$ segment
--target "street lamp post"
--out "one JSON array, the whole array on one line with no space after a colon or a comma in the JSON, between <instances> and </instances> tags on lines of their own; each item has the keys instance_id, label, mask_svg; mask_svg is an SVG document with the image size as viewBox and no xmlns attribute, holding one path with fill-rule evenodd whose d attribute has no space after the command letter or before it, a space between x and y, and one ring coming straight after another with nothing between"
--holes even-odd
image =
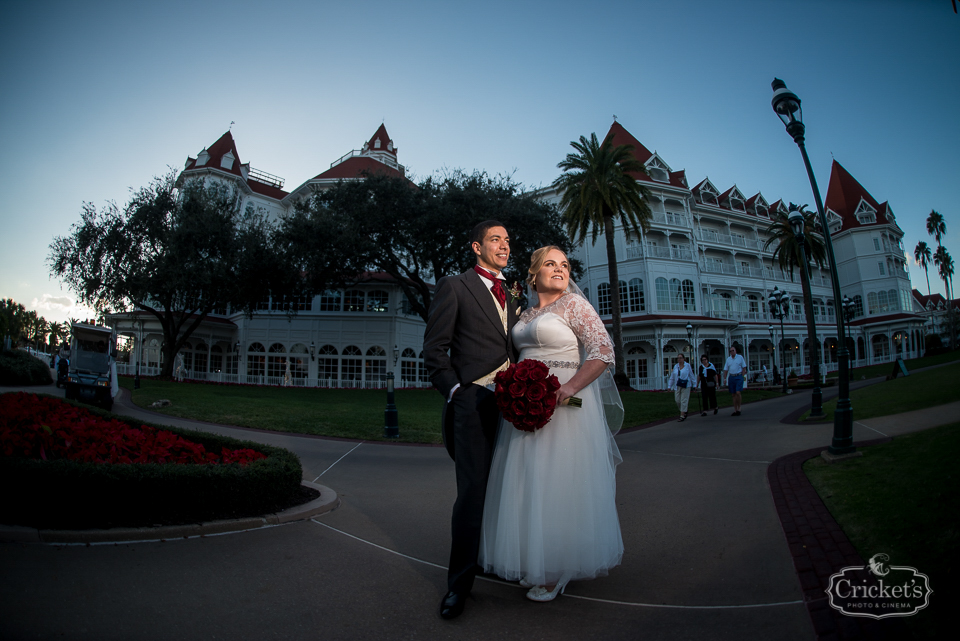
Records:
<instances>
[{"instance_id":1,"label":"street lamp post","mask_svg":"<svg viewBox=\"0 0 960 641\"><path fill-rule=\"evenodd\" d=\"M811 400L811 407L810 418L819 418L823 417L820 366L820 343L816 331L816 325L815 321L808 323L810 333L809 342L810 347L809 354L809 359L811 366L811 373L814 385ZM794 234L801 253L801 269L806 271L808 263L805 247L804 233L805 221L803 214L797 209L792 209L788 217L788 221ZM812 301L804 300L808 305Z\"/></svg>"},{"instance_id":2,"label":"street lamp post","mask_svg":"<svg viewBox=\"0 0 960 641\"><path fill-rule=\"evenodd\" d=\"M689 346L689 354L692 358L694 352L693 339L692 331L693 333L693 328L692 324L688 323L685 328L687 333Z\"/></svg>"},{"instance_id":3,"label":"street lamp post","mask_svg":"<svg viewBox=\"0 0 960 641\"><path fill-rule=\"evenodd\" d=\"M142 319L137 321L139 329L139 333L137 341L137 351L138 353L136 357L137 361L136 366L134 384L134 389L140 389L141 384L140 375L140 371L143 349L142 351L143 333L143 326L144 324Z\"/></svg>"},{"instance_id":4,"label":"street lamp post","mask_svg":"<svg viewBox=\"0 0 960 641\"><path fill-rule=\"evenodd\" d=\"M780 320L781 330L781 337L780 341L781 349L781 370L785 369L785 357L782 352L785 335L783 322L789 310L790 300L789 296L775 287L773 291L768 298L768 305L770 313L774 318ZM785 371L781 371L783 382L783 393L787 395L788 391L787 379ZM774 332L774 327L770 325L769 329L772 337Z\"/></svg>"},{"instance_id":5,"label":"street lamp post","mask_svg":"<svg viewBox=\"0 0 960 641\"><path fill-rule=\"evenodd\" d=\"M842 303L842 308L846 323L848 327L855 316L856 308L855 303L845 294ZM853 369L852 365L849 369L849 377L852 382L853 379ZM850 340L852 344L853 340L851 335ZM853 354L851 354L851 360L853 360Z\"/></svg>"},{"instance_id":6,"label":"street lamp post","mask_svg":"<svg viewBox=\"0 0 960 641\"><path fill-rule=\"evenodd\" d=\"M784 124L787 132L799 147L813 192L819 218L823 233L831 272L834 300L839 302L843 299L840 290L837 266L829 228L815 177L804 144L805 127L802 121L801 100L789 90L781 79L775 78L771 85L774 93L771 103L775 112ZM849 454L855 451L852 434L852 407L849 396L848 362L849 354L847 349L845 331L842 314L836 314L837 330L840 345L838 353L839 367L839 396L835 410L834 435L828 452L833 455Z\"/></svg>"},{"instance_id":7,"label":"street lamp post","mask_svg":"<svg viewBox=\"0 0 960 641\"><path fill-rule=\"evenodd\" d=\"M768 329L771 339L771 343L773 347L773 359L774 381L775 381L778 371L782 370L785 359L785 355L783 353L783 344L779 342L780 356L780 362L778 370L777 359L778 343L775 334L775 329L773 325L769 325ZM784 382L784 391L786 392L785 376L783 376Z\"/></svg>"}]
</instances>

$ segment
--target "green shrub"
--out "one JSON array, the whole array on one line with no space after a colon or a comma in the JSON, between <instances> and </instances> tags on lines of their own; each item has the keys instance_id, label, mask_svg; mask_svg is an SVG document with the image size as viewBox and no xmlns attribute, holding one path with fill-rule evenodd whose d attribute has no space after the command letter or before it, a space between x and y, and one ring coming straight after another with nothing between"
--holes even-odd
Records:
<instances>
[{"instance_id":1,"label":"green shrub","mask_svg":"<svg viewBox=\"0 0 960 641\"><path fill-rule=\"evenodd\" d=\"M0 351L0 385L14 386L25 385L47 385L53 382L50 370L47 364L25 352L20 350Z\"/></svg>"},{"instance_id":2,"label":"green shrub","mask_svg":"<svg viewBox=\"0 0 960 641\"><path fill-rule=\"evenodd\" d=\"M267 458L242 466L235 464L95 464L61 460L49 461L0 456L0 487L4 487L0 519L7 524L56 529L72 529L144 526L195 523L219 519L257 516L278 511L291 503L299 493L302 469L297 455L283 449L208 433L151 425L204 445L207 450L250 448L266 454ZM137 427L145 423L112 416Z\"/></svg>"}]
</instances>

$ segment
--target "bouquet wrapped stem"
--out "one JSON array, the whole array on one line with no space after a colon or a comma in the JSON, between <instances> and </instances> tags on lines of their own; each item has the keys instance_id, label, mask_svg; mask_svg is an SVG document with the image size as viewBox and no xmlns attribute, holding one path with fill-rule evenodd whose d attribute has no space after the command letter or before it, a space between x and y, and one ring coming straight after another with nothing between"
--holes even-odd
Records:
<instances>
[{"instance_id":1,"label":"bouquet wrapped stem","mask_svg":"<svg viewBox=\"0 0 960 641\"><path fill-rule=\"evenodd\" d=\"M563 400L560 404L563 405L580 408L582 407L582 399L578 397L571 396Z\"/></svg>"}]
</instances>

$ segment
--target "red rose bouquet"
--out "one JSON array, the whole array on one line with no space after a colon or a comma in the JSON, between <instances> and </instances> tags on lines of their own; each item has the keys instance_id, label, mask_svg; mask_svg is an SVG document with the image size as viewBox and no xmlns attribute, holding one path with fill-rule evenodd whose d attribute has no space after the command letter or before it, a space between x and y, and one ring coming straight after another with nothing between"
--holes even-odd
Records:
<instances>
[{"instance_id":1,"label":"red rose bouquet","mask_svg":"<svg viewBox=\"0 0 960 641\"><path fill-rule=\"evenodd\" d=\"M537 360L528 359L516 364L511 364L507 370L498 373L495 378L495 397L497 405L504 417L518 429L531 432L541 428L550 420L557 405L556 394L561 385L555 375L551 375L547 365ZM579 406L579 400L571 396L569 404Z\"/></svg>"}]
</instances>

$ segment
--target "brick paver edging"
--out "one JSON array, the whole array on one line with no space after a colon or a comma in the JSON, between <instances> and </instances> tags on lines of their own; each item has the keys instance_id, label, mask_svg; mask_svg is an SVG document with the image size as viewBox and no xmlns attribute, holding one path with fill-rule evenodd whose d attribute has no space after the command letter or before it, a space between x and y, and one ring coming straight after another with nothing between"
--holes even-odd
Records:
<instances>
[{"instance_id":1,"label":"brick paver edging","mask_svg":"<svg viewBox=\"0 0 960 641\"><path fill-rule=\"evenodd\" d=\"M832 516L803 471L802 466L806 460L818 456L824 448L820 447L788 455L777 459L768 466L767 476L774 502L799 580L805 603L818 639L823 640L899 640L908 637L902 619L874 619L846 616L830 607L825 592L830 576L849 566L862 566L867 565ZM856 443L860 447L889 442L889 437Z\"/></svg>"}]
</instances>

